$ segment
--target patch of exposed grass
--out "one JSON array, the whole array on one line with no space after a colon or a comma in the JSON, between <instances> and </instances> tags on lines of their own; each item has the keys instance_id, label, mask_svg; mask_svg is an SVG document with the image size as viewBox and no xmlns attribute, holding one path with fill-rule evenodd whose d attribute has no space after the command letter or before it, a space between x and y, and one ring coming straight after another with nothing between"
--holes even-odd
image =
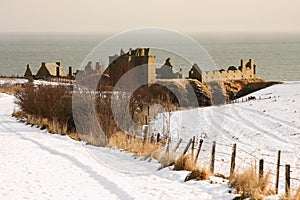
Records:
<instances>
[{"instance_id":1,"label":"patch of exposed grass","mask_svg":"<svg viewBox=\"0 0 300 200\"><path fill-rule=\"evenodd\" d=\"M268 173L263 177L260 179L256 174L256 170L252 167L250 167L243 172L241 173L237 173L230 177L229 180L231 187L236 188L238 194L241 194L241 198L259 199L263 199L264 196L276 194L274 190L270 189L269 185L270 183L270 173Z\"/></svg>"},{"instance_id":2,"label":"patch of exposed grass","mask_svg":"<svg viewBox=\"0 0 300 200\"><path fill-rule=\"evenodd\" d=\"M300 187L299 187L294 195L290 192L290 195L283 195L279 198L282 200L300 200Z\"/></svg>"},{"instance_id":3,"label":"patch of exposed grass","mask_svg":"<svg viewBox=\"0 0 300 200\"><path fill-rule=\"evenodd\" d=\"M68 132L67 128L67 124L62 124L56 119L49 120L46 118L38 118L32 115L26 113L22 111L17 111L12 114L12 115L20 121L32 126L36 126L42 130L47 129L49 133L64 135L68 135L71 138L75 140L80 141L80 137L79 137L78 133L74 132Z\"/></svg>"},{"instance_id":4,"label":"patch of exposed grass","mask_svg":"<svg viewBox=\"0 0 300 200\"><path fill-rule=\"evenodd\" d=\"M12 95L16 94L17 92L23 89L23 88L22 84L4 84L0 85L0 93L4 93Z\"/></svg>"},{"instance_id":5,"label":"patch of exposed grass","mask_svg":"<svg viewBox=\"0 0 300 200\"><path fill-rule=\"evenodd\" d=\"M159 142L157 143L158 142L143 141L142 138L136 137L126 134L122 132L117 132L110 137L109 142L107 146L111 147L115 146L128 152L134 153L138 156L148 156L149 154L153 154L158 151L163 147L163 144Z\"/></svg>"},{"instance_id":6,"label":"patch of exposed grass","mask_svg":"<svg viewBox=\"0 0 300 200\"><path fill-rule=\"evenodd\" d=\"M167 153L164 151L160 152L159 153L159 154L157 158L157 159L161 165L160 169L161 167L161 169L172 165L175 163L176 158L174 153L172 152Z\"/></svg>"},{"instance_id":7,"label":"patch of exposed grass","mask_svg":"<svg viewBox=\"0 0 300 200\"><path fill-rule=\"evenodd\" d=\"M194 180L198 180L196 181L203 180L209 180L210 178L210 174L208 169L204 168L197 168L193 170L192 170L185 179L185 181Z\"/></svg>"},{"instance_id":8,"label":"patch of exposed grass","mask_svg":"<svg viewBox=\"0 0 300 200\"><path fill-rule=\"evenodd\" d=\"M175 162L174 166L174 170L177 171L182 170L191 171L195 169L196 169L196 165L194 161L194 159L193 159L191 154L185 154L187 155L180 156Z\"/></svg>"}]
</instances>

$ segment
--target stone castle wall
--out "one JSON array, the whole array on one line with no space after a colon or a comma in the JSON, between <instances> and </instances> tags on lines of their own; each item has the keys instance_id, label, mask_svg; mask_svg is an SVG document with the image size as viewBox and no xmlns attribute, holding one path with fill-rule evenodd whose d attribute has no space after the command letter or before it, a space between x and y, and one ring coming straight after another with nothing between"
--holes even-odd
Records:
<instances>
[{"instance_id":1,"label":"stone castle wall","mask_svg":"<svg viewBox=\"0 0 300 200\"><path fill-rule=\"evenodd\" d=\"M229 69L227 71L223 70L215 70L211 71L203 72L200 73L202 78L202 82L220 81L223 80L237 80L255 78L256 76L256 71L253 59L250 59L248 63L246 65L245 60L242 59L241 62L241 66L237 67L239 68L229 67Z\"/></svg>"}]
</instances>

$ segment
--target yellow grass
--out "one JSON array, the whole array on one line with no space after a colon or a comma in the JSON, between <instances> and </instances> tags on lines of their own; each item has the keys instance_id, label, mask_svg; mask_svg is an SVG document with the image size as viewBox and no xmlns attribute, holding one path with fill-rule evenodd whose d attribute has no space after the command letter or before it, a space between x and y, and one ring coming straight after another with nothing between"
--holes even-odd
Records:
<instances>
[{"instance_id":1,"label":"yellow grass","mask_svg":"<svg viewBox=\"0 0 300 200\"><path fill-rule=\"evenodd\" d=\"M290 191L290 194L291 195L282 195L280 199L283 200L300 200L300 187L299 187L294 195L293 196Z\"/></svg>"},{"instance_id":2,"label":"yellow grass","mask_svg":"<svg viewBox=\"0 0 300 200\"><path fill-rule=\"evenodd\" d=\"M18 91L23 89L21 85L20 84L8 85L10 84L5 84L1 86L0 87L0 93L6 93L12 95L13 95Z\"/></svg>"},{"instance_id":3,"label":"yellow grass","mask_svg":"<svg viewBox=\"0 0 300 200\"><path fill-rule=\"evenodd\" d=\"M108 146L111 147L115 146L128 152L134 153L138 156L147 156L154 153L158 151L162 148L163 144L161 143L152 142L148 141L143 142L141 138L139 138L120 132L116 132L118 133L113 134L109 140Z\"/></svg>"},{"instance_id":4,"label":"yellow grass","mask_svg":"<svg viewBox=\"0 0 300 200\"><path fill-rule=\"evenodd\" d=\"M191 155L192 154L189 154L181 156L175 161L174 170L177 171L182 170L191 171L195 169L196 169L196 165Z\"/></svg>"},{"instance_id":5,"label":"yellow grass","mask_svg":"<svg viewBox=\"0 0 300 200\"><path fill-rule=\"evenodd\" d=\"M45 118L38 118L32 115L26 113L22 111L18 111L11 114L15 117L20 120L24 120L23 121L30 125L39 127L41 129L47 129L49 133L64 135L69 135L69 137L75 140L80 141L80 137L79 137L78 133L68 133L67 130L67 124L63 124L61 125L56 119L50 120L49 120Z\"/></svg>"},{"instance_id":6,"label":"yellow grass","mask_svg":"<svg viewBox=\"0 0 300 200\"><path fill-rule=\"evenodd\" d=\"M263 178L259 179L254 168L250 167L243 172L234 174L229 180L230 185L234 188L236 188L238 194L241 194L241 197L244 198L257 199L261 199L265 196L275 194L274 190L273 190L269 188L270 178L270 173L267 173Z\"/></svg>"},{"instance_id":7,"label":"yellow grass","mask_svg":"<svg viewBox=\"0 0 300 200\"><path fill-rule=\"evenodd\" d=\"M173 171L174 170L177 170L175 171L182 170L191 171L187 176L185 179L185 181L194 180L208 180L210 177L209 169L208 171L206 168L201 168L197 166L191 154L187 154L187 155L180 156L175 162Z\"/></svg>"},{"instance_id":8,"label":"yellow grass","mask_svg":"<svg viewBox=\"0 0 300 200\"><path fill-rule=\"evenodd\" d=\"M199 168L199 167L191 171L191 173L186 177L185 181L194 180L198 180L196 181L203 180L209 180L210 178L210 173L208 169L204 168Z\"/></svg>"},{"instance_id":9,"label":"yellow grass","mask_svg":"<svg viewBox=\"0 0 300 200\"><path fill-rule=\"evenodd\" d=\"M166 153L165 151L161 151L163 152L159 152L159 154L157 158L156 158L159 162L161 164L161 168L167 167L171 165L175 162L175 156L173 152Z\"/></svg>"}]
</instances>

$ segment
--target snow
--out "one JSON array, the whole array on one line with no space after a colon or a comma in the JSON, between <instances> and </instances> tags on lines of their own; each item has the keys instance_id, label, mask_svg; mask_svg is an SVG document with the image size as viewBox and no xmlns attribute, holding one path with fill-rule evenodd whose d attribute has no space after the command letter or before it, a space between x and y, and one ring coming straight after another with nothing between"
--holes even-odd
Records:
<instances>
[{"instance_id":1,"label":"snow","mask_svg":"<svg viewBox=\"0 0 300 200\"><path fill-rule=\"evenodd\" d=\"M213 177L212 181L217 183L212 185L210 181L202 181L198 182L194 181L184 182L184 178L189 173L185 171L178 172L172 171L168 168L158 171L159 164L155 161L144 161L140 159L135 159L132 155L116 149L102 148L84 145L83 143L72 140L65 136L53 135L34 127L28 126L22 123L17 122L11 115L14 107L14 97L4 94L0 94L0 151L1 155L0 170L0 199L183 199L232 199L236 196L227 192L231 189L227 185L226 181Z\"/></svg>"},{"instance_id":2,"label":"snow","mask_svg":"<svg viewBox=\"0 0 300 200\"><path fill-rule=\"evenodd\" d=\"M28 83L28 79L22 78L0 78L0 86L3 85L8 84L6 85L23 84ZM72 85L71 83L57 82L52 82L44 80L34 80L34 84L37 85L51 85L55 86L60 85Z\"/></svg>"},{"instance_id":3,"label":"snow","mask_svg":"<svg viewBox=\"0 0 300 200\"><path fill-rule=\"evenodd\" d=\"M72 85L71 83L57 82L53 82L42 80L34 80L34 85L53 85L51 86L65 85L65 86Z\"/></svg>"},{"instance_id":4,"label":"snow","mask_svg":"<svg viewBox=\"0 0 300 200\"><path fill-rule=\"evenodd\" d=\"M236 167L238 172L251 166L258 166L258 159L264 159L264 164L265 172L271 170L271 185L275 188L275 180L277 157L278 150L281 150L281 159L280 176L279 193L284 193L285 182L284 169L285 164L291 165L291 188L295 189L300 186L300 115L300 82L286 82L283 84L275 85L256 92L248 96L255 96L257 100L253 100L245 102L246 97L239 99L239 103L230 104L222 106L216 106L179 111L170 113L170 131L174 145L180 137L184 139L184 145L189 139L194 136L198 139L202 138L204 141L199 158L199 163L205 166L209 166L212 144L215 140L217 144L216 153L215 172L229 175L230 163L232 148L233 144L237 144L237 159ZM152 123L151 128L153 132L166 133L166 129L168 122L168 114L161 114ZM180 150L183 150L184 146L183 144Z\"/></svg>"},{"instance_id":5,"label":"snow","mask_svg":"<svg viewBox=\"0 0 300 200\"><path fill-rule=\"evenodd\" d=\"M155 161L144 161L129 154L113 148L102 148L85 145L65 136L53 135L33 127L18 123L11 115L14 108L14 97L4 94L0 94L0 151L1 155L0 170L0 199L184 199L232 199L236 196L227 192L230 190L225 180L214 177L207 181L183 181L188 172L184 171L177 172L166 168L158 171L159 164ZM204 141L198 161L199 165L209 167L212 142L216 141L216 151L215 172L229 175L231 153L233 144L237 144L236 170L240 171L256 163L260 159L264 159L265 172L272 170L271 185L275 186L275 179L277 156L277 151L281 149L281 159L279 193L284 194L284 164L291 164L291 183L292 189L296 189L300 184L300 125L300 82L287 82L283 84L275 85L248 95L255 96L256 100L232 104L179 111L170 113L170 126L173 146L180 137L184 140L178 152L182 151L189 139L193 136ZM151 124L151 131L162 133L165 128L168 114L161 114ZM279 199L278 195L266 199Z\"/></svg>"},{"instance_id":6,"label":"snow","mask_svg":"<svg viewBox=\"0 0 300 200\"><path fill-rule=\"evenodd\" d=\"M28 82L28 80L23 78L0 78L0 86L6 84L10 85L19 84L23 84Z\"/></svg>"}]
</instances>

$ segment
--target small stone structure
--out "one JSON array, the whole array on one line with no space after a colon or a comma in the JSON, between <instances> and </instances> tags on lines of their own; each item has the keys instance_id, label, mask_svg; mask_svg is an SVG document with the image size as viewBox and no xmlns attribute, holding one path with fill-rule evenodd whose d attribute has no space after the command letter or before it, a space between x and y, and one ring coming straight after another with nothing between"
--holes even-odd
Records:
<instances>
[{"instance_id":1,"label":"small stone structure","mask_svg":"<svg viewBox=\"0 0 300 200\"><path fill-rule=\"evenodd\" d=\"M256 66L253 59L249 59L247 65L244 59L241 60L241 65L237 68L233 66L230 66L227 70L227 71L223 69L219 70L208 71L202 72L200 68L197 64L194 64L189 72L189 78L197 79L201 82L221 81L228 80L235 80L248 79L255 78L256 76Z\"/></svg>"},{"instance_id":2,"label":"small stone structure","mask_svg":"<svg viewBox=\"0 0 300 200\"><path fill-rule=\"evenodd\" d=\"M159 68L156 69L156 78L161 79L171 79L182 78L183 76L182 74L183 72L181 68L178 72L174 73L173 72L173 65L171 63L171 59L169 58L167 58L164 65Z\"/></svg>"},{"instance_id":3,"label":"small stone structure","mask_svg":"<svg viewBox=\"0 0 300 200\"><path fill-rule=\"evenodd\" d=\"M33 75L30 64L27 64L26 70L24 76L26 78L42 79L57 78L70 78L70 79L74 78L73 70L72 67L69 67L69 71L68 74L65 72L61 64L61 62L50 63L48 62L42 62L40 67L36 75Z\"/></svg>"},{"instance_id":4,"label":"small stone structure","mask_svg":"<svg viewBox=\"0 0 300 200\"><path fill-rule=\"evenodd\" d=\"M27 64L26 70L24 76L26 78L32 78L33 76L31 69L31 68L30 64Z\"/></svg>"}]
</instances>

